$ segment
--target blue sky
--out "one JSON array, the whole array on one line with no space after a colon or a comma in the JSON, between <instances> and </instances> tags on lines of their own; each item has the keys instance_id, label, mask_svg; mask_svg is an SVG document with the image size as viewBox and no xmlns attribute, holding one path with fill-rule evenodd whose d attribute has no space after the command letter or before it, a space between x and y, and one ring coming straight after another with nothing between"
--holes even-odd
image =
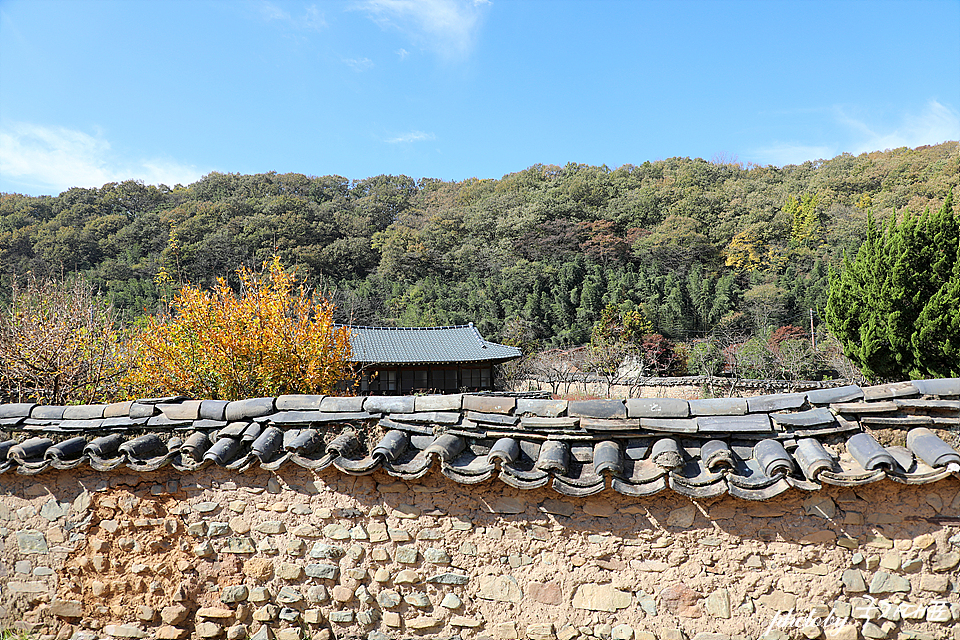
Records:
<instances>
[{"instance_id":1,"label":"blue sky","mask_svg":"<svg viewBox=\"0 0 960 640\"><path fill-rule=\"evenodd\" d=\"M537 163L635 164L675 156L782 165L838 155L960 139L960 0L857 1L599 0L331 0L311 3L257 0L0 0L0 191L39 195L133 178L152 184L187 184L212 171L250 173L273 171L363 178L384 173L446 179L497 178Z\"/></svg>"}]
</instances>

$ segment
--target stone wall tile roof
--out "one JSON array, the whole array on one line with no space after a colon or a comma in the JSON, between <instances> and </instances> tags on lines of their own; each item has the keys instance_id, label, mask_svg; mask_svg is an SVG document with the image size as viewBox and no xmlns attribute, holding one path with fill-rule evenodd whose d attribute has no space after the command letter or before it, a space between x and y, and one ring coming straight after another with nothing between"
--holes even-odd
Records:
<instances>
[{"instance_id":1,"label":"stone wall tile roof","mask_svg":"<svg viewBox=\"0 0 960 640\"><path fill-rule=\"evenodd\" d=\"M121 467L142 474L169 466L186 473L214 464L240 473L257 466L273 471L291 463L314 471L332 467L347 475L365 475L380 471L411 482L435 470L459 484L474 484L495 479L522 490L549 486L560 495L584 497L611 490L629 496L653 495L669 488L682 495L700 498L728 494L747 500L766 500L790 490L815 491L824 485L857 486L887 480L910 484L925 484L960 475L956 430L936 431L960 425L960 380L921 381L868 388L851 387L714 402L651 398L621 400L569 401L490 395L463 395L435 397L350 397L286 396L229 402L175 398L143 399L134 402L76 407L48 407L26 404L0 405L0 427L16 436L0 444L0 472L29 475L84 466L106 473ZM884 446L874 437L872 426L906 431L905 446ZM377 425L383 437L366 439Z\"/></svg>"}]
</instances>

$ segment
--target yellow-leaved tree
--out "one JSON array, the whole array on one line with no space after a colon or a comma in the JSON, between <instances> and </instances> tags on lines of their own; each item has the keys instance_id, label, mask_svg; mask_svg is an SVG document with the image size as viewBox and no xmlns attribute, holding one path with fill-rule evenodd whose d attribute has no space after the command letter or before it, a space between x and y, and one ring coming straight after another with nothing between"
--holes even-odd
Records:
<instances>
[{"instance_id":1,"label":"yellow-leaved tree","mask_svg":"<svg viewBox=\"0 0 960 640\"><path fill-rule=\"evenodd\" d=\"M124 381L132 396L173 395L228 400L296 393L331 393L350 386L353 376L349 330L333 323L334 304L319 295L310 296L301 283L274 257L258 274L244 268L239 269L240 291L235 293L222 278L211 291L188 285L181 288L170 303L168 313L147 318L134 337L132 346L133 360Z\"/></svg>"}]
</instances>

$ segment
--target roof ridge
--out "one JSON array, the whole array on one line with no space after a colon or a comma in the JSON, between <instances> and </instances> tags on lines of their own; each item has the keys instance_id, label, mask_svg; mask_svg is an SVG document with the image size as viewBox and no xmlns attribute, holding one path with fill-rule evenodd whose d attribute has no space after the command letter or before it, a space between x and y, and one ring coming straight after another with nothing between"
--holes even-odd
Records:
<instances>
[{"instance_id":1,"label":"roof ridge","mask_svg":"<svg viewBox=\"0 0 960 640\"><path fill-rule=\"evenodd\" d=\"M354 329L390 330L397 331L408 331L431 330L454 329L475 328L472 322L465 325L446 325L438 326L416 327L402 327L380 326L339 324L334 326Z\"/></svg>"},{"instance_id":2,"label":"roof ridge","mask_svg":"<svg viewBox=\"0 0 960 640\"><path fill-rule=\"evenodd\" d=\"M487 349L490 342L483 338L476 326L470 321L468 327L473 330L474 337L477 339L482 349ZM508 345L502 345L505 346L510 346Z\"/></svg>"}]
</instances>

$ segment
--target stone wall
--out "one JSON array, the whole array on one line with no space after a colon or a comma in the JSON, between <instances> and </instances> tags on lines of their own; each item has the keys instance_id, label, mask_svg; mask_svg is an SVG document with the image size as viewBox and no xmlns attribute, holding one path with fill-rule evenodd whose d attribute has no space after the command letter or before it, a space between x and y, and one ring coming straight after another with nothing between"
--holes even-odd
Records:
<instances>
[{"instance_id":1,"label":"stone wall","mask_svg":"<svg viewBox=\"0 0 960 640\"><path fill-rule=\"evenodd\" d=\"M790 393L837 387L852 383L848 380L804 381L739 379L714 376L646 377L634 379L624 379L608 385L603 379L594 374L580 374L576 379L569 382L558 382L534 376L524 378L513 383L510 390L517 392L538 391L556 393L564 397L571 396L625 398L655 397L687 399L710 397L748 397L776 393Z\"/></svg>"},{"instance_id":2,"label":"stone wall","mask_svg":"<svg viewBox=\"0 0 960 640\"><path fill-rule=\"evenodd\" d=\"M35 477L6 474L0 482L0 617L3 625L29 630L41 638L245 638L289 640L337 638L483 638L660 640L786 637L958 639L960 634L960 484L954 477L923 487L885 481L853 489L826 486L814 494L794 490L760 504L728 497L697 502L669 492L638 501L609 491L590 499L565 498L546 490L517 491L495 480L474 486L456 484L435 472L408 484L382 473L354 478L330 469L317 473L287 465L275 475L258 468L242 474L211 466L186 476L168 468L138 476L89 470L49 471Z\"/></svg>"}]
</instances>

